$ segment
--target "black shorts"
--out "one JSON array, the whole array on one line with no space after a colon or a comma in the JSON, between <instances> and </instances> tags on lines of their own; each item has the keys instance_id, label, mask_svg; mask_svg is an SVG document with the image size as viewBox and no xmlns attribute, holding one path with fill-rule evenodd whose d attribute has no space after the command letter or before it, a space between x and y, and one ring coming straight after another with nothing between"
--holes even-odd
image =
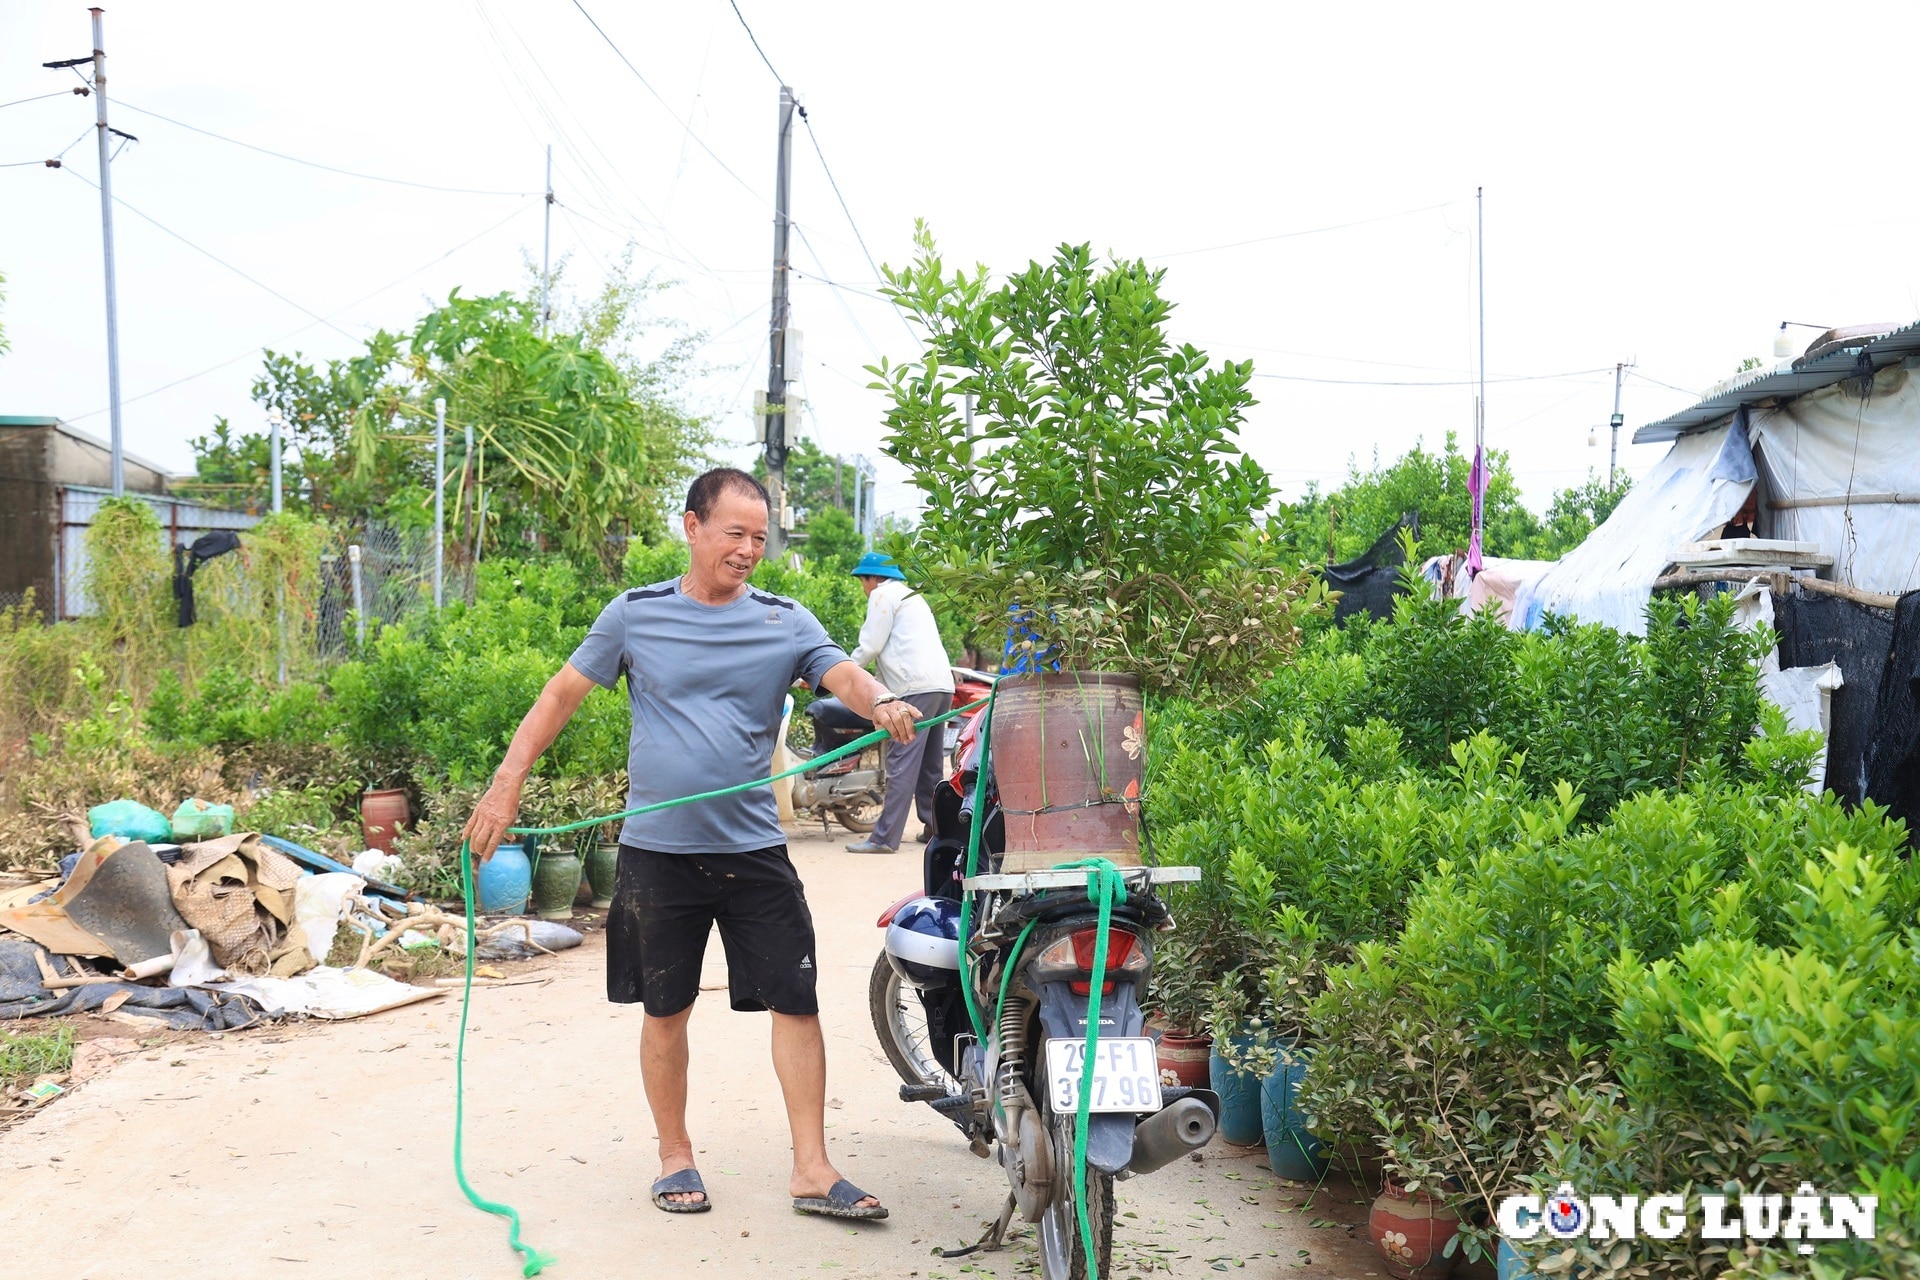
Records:
<instances>
[{"instance_id":1,"label":"black shorts","mask_svg":"<svg viewBox=\"0 0 1920 1280\"><path fill-rule=\"evenodd\" d=\"M669 853L621 845L613 902L607 923L609 1000L616 1003L643 1003L648 1015L665 1018L687 1009L697 999L704 952L712 926L717 922L725 949L732 1009L804 1015L817 1014L815 935L802 884L784 845L748 852L701 855Z\"/></svg>"}]
</instances>

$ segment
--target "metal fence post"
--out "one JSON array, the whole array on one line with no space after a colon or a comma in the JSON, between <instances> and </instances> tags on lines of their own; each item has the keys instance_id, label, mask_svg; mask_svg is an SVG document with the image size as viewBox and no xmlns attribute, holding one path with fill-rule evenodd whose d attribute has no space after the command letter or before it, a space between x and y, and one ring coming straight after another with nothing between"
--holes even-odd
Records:
<instances>
[{"instance_id":1,"label":"metal fence post","mask_svg":"<svg viewBox=\"0 0 1920 1280\"><path fill-rule=\"evenodd\" d=\"M348 552L352 599L356 623L357 643L364 648L366 638L366 625L361 566L362 556L362 547L358 544L349 544Z\"/></svg>"}]
</instances>

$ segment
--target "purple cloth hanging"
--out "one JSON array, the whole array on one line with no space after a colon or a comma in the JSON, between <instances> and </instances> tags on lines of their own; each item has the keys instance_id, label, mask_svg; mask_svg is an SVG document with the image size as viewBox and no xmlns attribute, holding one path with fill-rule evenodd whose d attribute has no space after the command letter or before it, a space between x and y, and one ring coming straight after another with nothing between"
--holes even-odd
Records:
<instances>
[{"instance_id":1,"label":"purple cloth hanging","mask_svg":"<svg viewBox=\"0 0 1920 1280\"><path fill-rule=\"evenodd\" d=\"M1467 568L1470 576L1477 576L1483 565L1482 539L1485 491L1487 479L1482 448L1477 447L1469 478L1469 488L1472 498L1471 537L1467 555Z\"/></svg>"}]
</instances>

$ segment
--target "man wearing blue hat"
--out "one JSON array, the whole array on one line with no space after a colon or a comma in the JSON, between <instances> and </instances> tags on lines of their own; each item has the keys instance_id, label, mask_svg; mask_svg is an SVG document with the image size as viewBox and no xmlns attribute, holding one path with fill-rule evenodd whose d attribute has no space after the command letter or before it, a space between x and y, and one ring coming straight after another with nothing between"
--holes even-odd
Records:
<instances>
[{"instance_id":1,"label":"man wearing blue hat","mask_svg":"<svg viewBox=\"0 0 1920 1280\"><path fill-rule=\"evenodd\" d=\"M913 708L916 719L922 720L951 708L954 688L950 664L931 609L924 598L906 585L903 573L888 555L868 551L853 570L868 597L867 613L851 660L858 665L874 664L880 682ZM929 732L916 735L909 743L891 742L886 745L887 784L883 812L874 830L863 840L846 845L850 853L896 853L904 836L909 805L917 800L922 827L920 841L929 839L935 790L941 776L944 754L939 745L945 735Z\"/></svg>"}]
</instances>

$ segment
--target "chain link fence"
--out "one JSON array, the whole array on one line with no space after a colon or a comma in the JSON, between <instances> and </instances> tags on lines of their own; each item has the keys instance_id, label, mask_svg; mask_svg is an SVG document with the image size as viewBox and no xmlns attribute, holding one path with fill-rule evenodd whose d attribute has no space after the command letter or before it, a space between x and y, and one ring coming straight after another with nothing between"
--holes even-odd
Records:
<instances>
[{"instance_id":1,"label":"chain link fence","mask_svg":"<svg viewBox=\"0 0 1920 1280\"><path fill-rule=\"evenodd\" d=\"M316 613L316 647L322 657L342 657L382 625L393 625L432 610L434 550L431 532L373 525L356 537L340 539L321 554L322 586ZM444 572L444 602L471 602L474 577L472 563L448 564Z\"/></svg>"}]
</instances>

